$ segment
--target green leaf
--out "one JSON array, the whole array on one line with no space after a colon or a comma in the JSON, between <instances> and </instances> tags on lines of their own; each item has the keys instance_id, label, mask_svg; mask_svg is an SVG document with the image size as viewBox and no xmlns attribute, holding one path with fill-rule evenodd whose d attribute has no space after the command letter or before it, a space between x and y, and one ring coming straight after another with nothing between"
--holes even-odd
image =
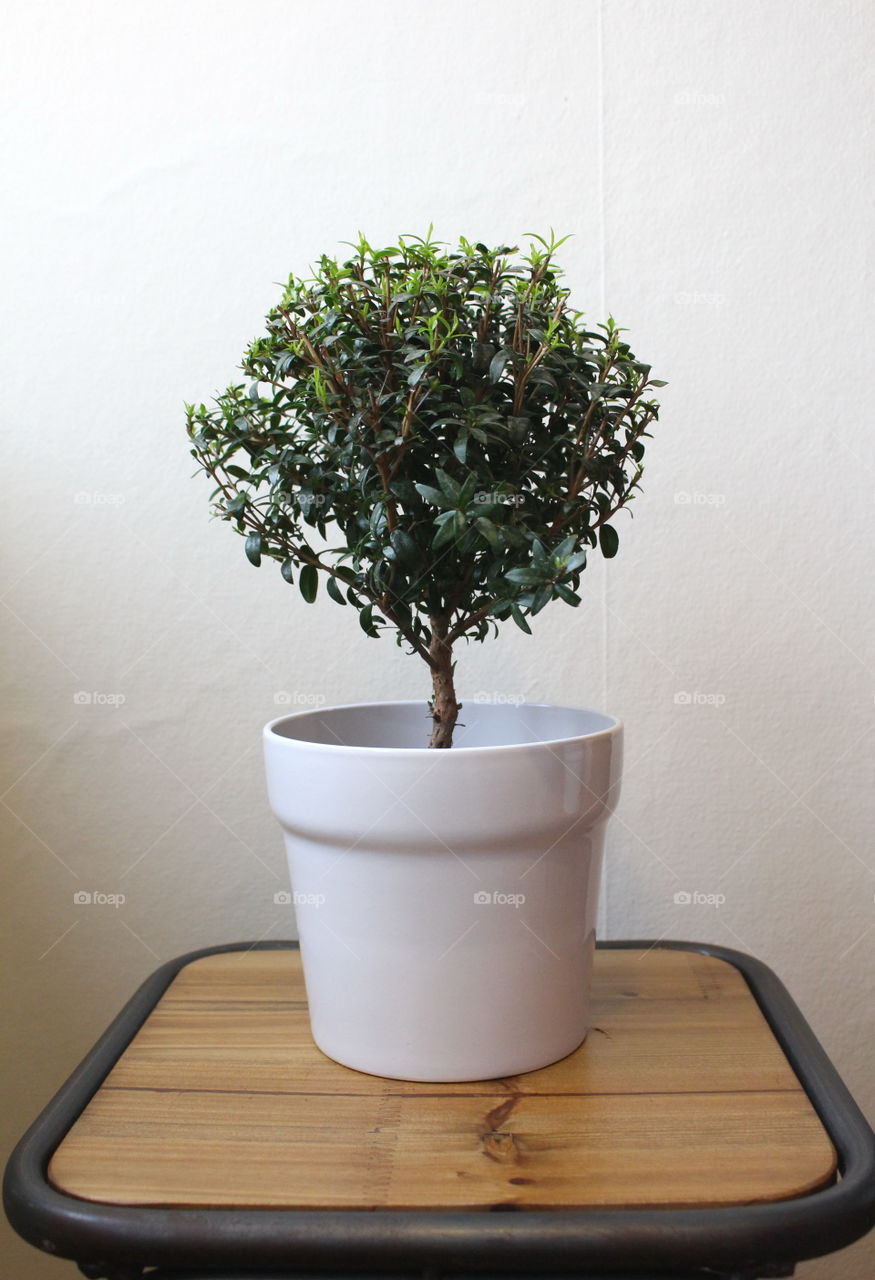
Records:
<instances>
[{"instance_id":1,"label":"green leaf","mask_svg":"<svg viewBox=\"0 0 875 1280\"><path fill-rule=\"evenodd\" d=\"M318 572L314 565L306 564L300 569L299 580L299 588L302 596L307 603L313 603L317 597L318 587Z\"/></svg>"},{"instance_id":2,"label":"green leaf","mask_svg":"<svg viewBox=\"0 0 875 1280\"><path fill-rule=\"evenodd\" d=\"M530 421L528 417L524 416L510 416L507 420L508 434L512 443L518 446L524 442L528 433L530 425Z\"/></svg>"},{"instance_id":3,"label":"green leaf","mask_svg":"<svg viewBox=\"0 0 875 1280\"><path fill-rule=\"evenodd\" d=\"M455 502L449 501L441 491L427 485L418 483L414 485L416 490L425 501L442 509L451 509L455 507Z\"/></svg>"},{"instance_id":4,"label":"green leaf","mask_svg":"<svg viewBox=\"0 0 875 1280\"><path fill-rule=\"evenodd\" d=\"M432 549L438 550L453 543L456 537L454 525L455 512L447 513L449 518L441 522L437 532L432 541Z\"/></svg>"},{"instance_id":5,"label":"green leaf","mask_svg":"<svg viewBox=\"0 0 875 1280\"><path fill-rule=\"evenodd\" d=\"M343 606L346 606L347 602L336 580L333 576L328 576L326 583L326 589L328 594L334 601Z\"/></svg>"},{"instance_id":6,"label":"green leaf","mask_svg":"<svg viewBox=\"0 0 875 1280\"><path fill-rule=\"evenodd\" d=\"M402 529L395 529L390 536L390 545L396 561L400 568L410 568L418 566L421 561L421 553L415 540L408 532Z\"/></svg>"},{"instance_id":7,"label":"green leaf","mask_svg":"<svg viewBox=\"0 0 875 1280\"><path fill-rule=\"evenodd\" d=\"M560 583L555 583L553 588L556 595L571 606L576 607L580 605L581 601L581 597L564 584Z\"/></svg>"},{"instance_id":8,"label":"green leaf","mask_svg":"<svg viewBox=\"0 0 875 1280\"><path fill-rule=\"evenodd\" d=\"M528 624L525 617L517 604L512 603L510 610L511 616L518 627L527 634L532 635L531 629Z\"/></svg>"},{"instance_id":9,"label":"green leaf","mask_svg":"<svg viewBox=\"0 0 875 1280\"><path fill-rule=\"evenodd\" d=\"M293 566L293 562L291 558L286 558L281 565L281 573L286 582L290 584L294 583Z\"/></svg>"},{"instance_id":10,"label":"green leaf","mask_svg":"<svg viewBox=\"0 0 875 1280\"><path fill-rule=\"evenodd\" d=\"M516 585L529 586L538 586L543 580L543 575L530 568L519 567L509 570L504 576L505 578Z\"/></svg>"},{"instance_id":11,"label":"green leaf","mask_svg":"<svg viewBox=\"0 0 875 1280\"><path fill-rule=\"evenodd\" d=\"M553 590L551 584L540 589L534 593L529 613L533 616L540 612L553 598Z\"/></svg>"},{"instance_id":12,"label":"green leaf","mask_svg":"<svg viewBox=\"0 0 875 1280\"><path fill-rule=\"evenodd\" d=\"M491 548L495 550L499 548L501 540L496 526L486 516L482 516L475 519L475 526L485 539Z\"/></svg>"},{"instance_id":13,"label":"green leaf","mask_svg":"<svg viewBox=\"0 0 875 1280\"><path fill-rule=\"evenodd\" d=\"M613 558L617 553L619 545L619 538L615 529L609 525L605 524L600 526L599 531L599 543L603 556L607 559Z\"/></svg>"},{"instance_id":14,"label":"green leaf","mask_svg":"<svg viewBox=\"0 0 875 1280\"><path fill-rule=\"evenodd\" d=\"M436 467L435 474L442 492L453 507L458 505L461 491L458 483L442 469Z\"/></svg>"},{"instance_id":15,"label":"green leaf","mask_svg":"<svg viewBox=\"0 0 875 1280\"><path fill-rule=\"evenodd\" d=\"M374 606L370 603L359 613L359 622L361 627L370 638L378 638L379 635L373 614Z\"/></svg>"},{"instance_id":16,"label":"green leaf","mask_svg":"<svg viewBox=\"0 0 875 1280\"><path fill-rule=\"evenodd\" d=\"M462 510L467 510L473 499L476 491L480 485L480 479L476 473L471 471L460 488L457 500L458 507Z\"/></svg>"},{"instance_id":17,"label":"green leaf","mask_svg":"<svg viewBox=\"0 0 875 1280\"><path fill-rule=\"evenodd\" d=\"M507 348L503 348L496 353L490 362L488 373L488 378L491 383L497 383L511 355L511 351Z\"/></svg>"},{"instance_id":18,"label":"green leaf","mask_svg":"<svg viewBox=\"0 0 875 1280\"><path fill-rule=\"evenodd\" d=\"M250 562L257 567L261 565L262 536L258 533L253 533L247 536L244 546L245 553Z\"/></svg>"}]
</instances>

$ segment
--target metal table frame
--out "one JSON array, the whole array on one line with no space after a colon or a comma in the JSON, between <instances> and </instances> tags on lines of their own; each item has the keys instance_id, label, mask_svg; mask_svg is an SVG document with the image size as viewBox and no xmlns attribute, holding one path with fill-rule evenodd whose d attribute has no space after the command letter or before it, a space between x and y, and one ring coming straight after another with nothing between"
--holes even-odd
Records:
<instances>
[{"instance_id":1,"label":"metal table frame","mask_svg":"<svg viewBox=\"0 0 875 1280\"><path fill-rule=\"evenodd\" d=\"M769 968L750 955L709 944L648 940L600 942L599 947L647 950L655 947L698 952L733 964L742 974L837 1150L840 1177L832 1185L799 1198L747 1206L694 1209L525 1210L518 1212L451 1210L222 1209L119 1206L73 1198L54 1189L46 1178L52 1154L177 974L192 961L210 954L253 949L253 944L237 943L195 951L164 964L145 981L21 1140L6 1165L3 1205L18 1234L45 1252L77 1261L86 1277L137 1280L147 1267L158 1267L153 1279L287 1280L330 1275L339 1280L367 1275L483 1277L542 1277L573 1273L581 1280L656 1280L725 1277L740 1280L790 1275L797 1262L844 1248L875 1226L875 1135L783 984ZM255 943L258 949L295 948L296 942Z\"/></svg>"}]
</instances>

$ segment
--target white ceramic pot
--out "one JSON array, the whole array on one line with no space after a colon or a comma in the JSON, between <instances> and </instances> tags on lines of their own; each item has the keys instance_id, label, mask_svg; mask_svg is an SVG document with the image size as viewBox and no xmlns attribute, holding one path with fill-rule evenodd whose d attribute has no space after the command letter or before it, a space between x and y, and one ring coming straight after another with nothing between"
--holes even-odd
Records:
<instances>
[{"instance_id":1,"label":"white ceramic pot","mask_svg":"<svg viewBox=\"0 0 875 1280\"><path fill-rule=\"evenodd\" d=\"M427 750L431 722L424 702L395 702L344 706L281 717L266 725L264 736L269 801L285 832L313 1037L323 1053L352 1068L382 1076L436 1082L504 1077L546 1066L573 1051L585 1038L604 830L618 793L622 750L621 722L592 711L540 705L465 704L451 750Z\"/></svg>"}]
</instances>

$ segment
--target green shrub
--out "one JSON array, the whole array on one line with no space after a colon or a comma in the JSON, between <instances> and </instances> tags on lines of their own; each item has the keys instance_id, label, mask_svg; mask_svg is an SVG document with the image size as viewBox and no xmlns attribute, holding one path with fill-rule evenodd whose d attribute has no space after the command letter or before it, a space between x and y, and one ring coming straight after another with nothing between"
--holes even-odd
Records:
<instances>
[{"instance_id":1,"label":"green shrub","mask_svg":"<svg viewBox=\"0 0 875 1280\"><path fill-rule=\"evenodd\" d=\"M637 361L612 318L591 328L572 307L553 255L562 242L533 235L528 253L461 240L451 251L427 234L378 250L361 237L345 262L323 256L310 279L293 278L241 363L247 381L230 386L213 407L186 405L193 456L216 483L215 512L245 536L245 553L254 566L269 557L309 603L315 599L321 577L332 600L353 606L366 633L374 638L387 628L428 664L432 677L433 747L449 747L459 710L454 685L454 647L459 640L482 640L508 618L522 629L554 599L576 607L580 578L592 548L611 558L619 546L613 519L638 488L648 428L658 415L649 365Z\"/></svg>"}]
</instances>

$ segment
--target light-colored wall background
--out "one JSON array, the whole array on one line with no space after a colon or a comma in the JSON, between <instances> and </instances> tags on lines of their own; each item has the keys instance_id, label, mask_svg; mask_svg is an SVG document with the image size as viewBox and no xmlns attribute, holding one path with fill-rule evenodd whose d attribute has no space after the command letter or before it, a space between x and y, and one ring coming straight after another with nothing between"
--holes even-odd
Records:
<instances>
[{"instance_id":1,"label":"light-colored wall background","mask_svg":"<svg viewBox=\"0 0 875 1280\"><path fill-rule=\"evenodd\" d=\"M514 631L460 656L461 690L595 705L625 718L629 767L609 846L604 918L609 936L693 937L754 951L782 975L862 1104L874 1113L872 972L875 955L875 856L871 847L875 655L870 597L873 542L871 163L875 10L866 3L762 0L484 0L322 0L131 0L38 0L6 10L3 54L3 276L2 731L0 829L5 850L5 1120L10 1144L156 962L203 944L290 934L290 921L272 897L286 883L279 834L265 808L258 733L280 693L329 702L425 694L422 669L387 641L372 642L328 601L308 609L271 568L253 571L232 531L207 519L207 481L192 478L180 404L224 387L284 277L363 228L374 240L424 228L499 242L551 226L576 234L563 253L577 300L597 319L610 307L669 385L643 496L608 573L594 565L580 612L554 605L529 639ZM806 1280L865 1280L875 1269L871 1243L801 1268ZM19 1280L71 1274L10 1237L2 1248ZM125 894L123 907L75 906L75 891ZM674 904L680 891L725 896L722 906Z\"/></svg>"}]
</instances>

